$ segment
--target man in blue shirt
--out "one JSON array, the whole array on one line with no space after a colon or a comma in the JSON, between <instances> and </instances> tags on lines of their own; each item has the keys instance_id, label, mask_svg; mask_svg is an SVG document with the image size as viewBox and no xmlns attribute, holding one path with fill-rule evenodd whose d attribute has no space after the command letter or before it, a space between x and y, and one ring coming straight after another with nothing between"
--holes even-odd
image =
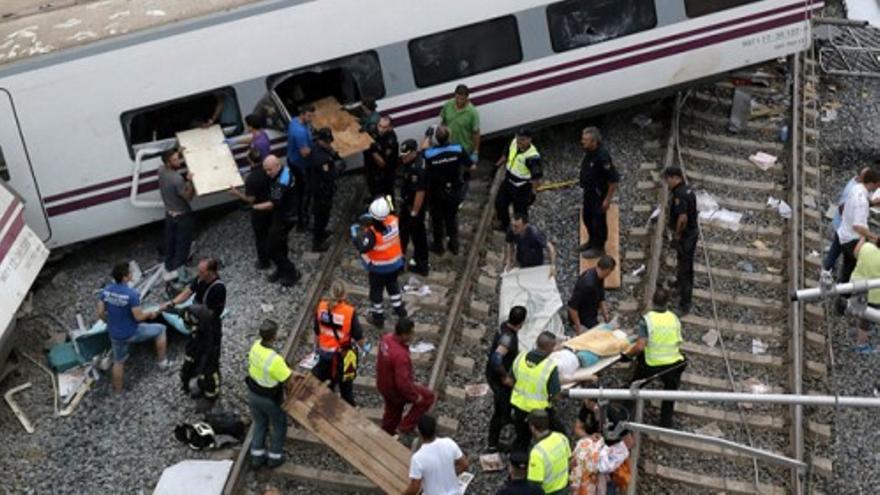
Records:
<instances>
[{"instance_id":1,"label":"man in blue shirt","mask_svg":"<svg viewBox=\"0 0 880 495\"><path fill-rule=\"evenodd\" d=\"M140 308L140 294L128 285L131 279L130 269L128 262L120 262L114 266L112 273L114 282L106 286L99 295L98 310L98 317L106 322L109 335L111 339L113 360L112 375L112 383L115 392L122 393L123 385L124 363L129 355L129 344L155 340L158 365L161 369L166 369L170 366L166 356L166 341L165 326L160 323L146 323L159 317L159 311L145 312Z\"/></svg>"},{"instance_id":2,"label":"man in blue shirt","mask_svg":"<svg viewBox=\"0 0 880 495\"><path fill-rule=\"evenodd\" d=\"M310 156L315 146L310 125L313 118L315 109L313 105L301 105L298 110L298 116L291 120L288 131L287 163L294 176L293 196L297 218L297 231L306 232L308 225L308 180L310 160Z\"/></svg>"}]
</instances>

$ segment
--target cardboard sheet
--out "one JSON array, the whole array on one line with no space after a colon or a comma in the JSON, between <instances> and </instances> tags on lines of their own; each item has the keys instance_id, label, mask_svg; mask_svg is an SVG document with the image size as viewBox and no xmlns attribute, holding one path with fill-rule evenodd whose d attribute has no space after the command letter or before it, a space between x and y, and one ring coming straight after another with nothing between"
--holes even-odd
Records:
<instances>
[{"instance_id":1,"label":"cardboard sheet","mask_svg":"<svg viewBox=\"0 0 880 495\"><path fill-rule=\"evenodd\" d=\"M219 495L223 492L224 485L233 465L233 461L229 460L212 461L200 460L185 460L171 466L164 470L152 495L188 495L199 494L210 495L214 494Z\"/></svg>"},{"instance_id":2,"label":"cardboard sheet","mask_svg":"<svg viewBox=\"0 0 880 495\"><path fill-rule=\"evenodd\" d=\"M313 129L319 129L323 127L328 127L332 130L334 139L333 146L340 156L344 158L367 150L374 141L369 134L360 131L360 125L356 117L344 110L339 102L333 97L328 97L312 103L315 107L315 113L312 123Z\"/></svg>"},{"instance_id":3,"label":"cardboard sheet","mask_svg":"<svg viewBox=\"0 0 880 495\"><path fill-rule=\"evenodd\" d=\"M620 255L619 212L619 205L616 203L612 203L607 212L607 216L608 238L606 242L605 250L607 254L614 258L617 263L615 268L612 272L605 280L605 289L618 289L621 285L621 270L622 261ZM579 220L579 237L581 245L589 241L589 235L587 230L583 223L583 212L581 211ZM592 259L587 259L581 256L579 266L579 273L582 273L588 269L594 267L598 261L598 258Z\"/></svg>"},{"instance_id":4,"label":"cardboard sheet","mask_svg":"<svg viewBox=\"0 0 880 495\"><path fill-rule=\"evenodd\" d=\"M543 331L549 331L559 337L564 335L563 323L558 312L564 306L554 278L549 277L550 269L549 265L528 268L517 268L503 274L500 292L499 324L506 319L512 307L518 305L526 306L527 312L527 318L523 328L518 332L520 352L533 349L538 335Z\"/></svg>"},{"instance_id":5,"label":"cardboard sheet","mask_svg":"<svg viewBox=\"0 0 880 495\"><path fill-rule=\"evenodd\" d=\"M183 150L183 155L188 169L193 175L193 182L197 196L228 190L232 186L243 186L243 180L237 164L229 147L225 142L225 137L219 124L206 129L197 128L177 133L177 138Z\"/></svg>"}]
</instances>

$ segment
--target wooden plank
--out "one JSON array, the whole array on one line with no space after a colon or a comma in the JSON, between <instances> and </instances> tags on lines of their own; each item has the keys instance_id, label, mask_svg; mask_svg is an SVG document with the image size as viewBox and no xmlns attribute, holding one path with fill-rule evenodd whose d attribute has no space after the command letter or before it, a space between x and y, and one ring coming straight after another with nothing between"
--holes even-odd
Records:
<instances>
[{"instance_id":1,"label":"wooden plank","mask_svg":"<svg viewBox=\"0 0 880 495\"><path fill-rule=\"evenodd\" d=\"M695 417L710 421L716 421L735 424L742 424L743 420L749 425L760 428L765 428L773 430L782 430L785 426L785 420L783 417L776 415L775 416L745 412L742 415L734 408L727 410L698 406L680 401L675 403L674 409L676 413ZM658 400L650 402L651 407L659 408L662 402Z\"/></svg>"},{"instance_id":2,"label":"wooden plank","mask_svg":"<svg viewBox=\"0 0 880 495\"><path fill-rule=\"evenodd\" d=\"M686 372L682 374L682 382L703 389L712 389L722 391L731 391L731 386L729 380L709 377L693 373ZM750 386L742 382L736 382L737 391L750 392ZM771 384L767 393L785 393L785 389Z\"/></svg>"},{"instance_id":3,"label":"wooden plank","mask_svg":"<svg viewBox=\"0 0 880 495\"><path fill-rule=\"evenodd\" d=\"M771 311L782 310L783 306L782 302L774 300L762 299L749 296L745 296L738 294L727 294L716 291L714 295L717 302L725 304L734 304L755 309ZM709 300L713 299L709 290L695 288L693 291L693 297Z\"/></svg>"},{"instance_id":4,"label":"wooden plank","mask_svg":"<svg viewBox=\"0 0 880 495\"><path fill-rule=\"evenodd\" d=\"M782 152L784 144L776 142L767 142L757 141L739 138L735 138L711 133L701 129L684 129L683 134L708 141L716 144L720 144L740 148L751 148L756 150L767 151L769 150Z\"/></svg>"},{"instance_id":5,"label":"wooden plank","mask_svg":"<svg viewBox=\"0 0 880 495\"><path fill-rule=\"evenodd\" d=\"M745 335L770 339L778 339L783 337L783 329L767 325L746 324L722 319L717 322L717 326L722 333L727 332L731 332ZM701 317L693 314L689 314L681 319L682 323L699 327L703 329L716 329L716 321L712 318Z\"/></svg>"},{"instance_id":6,"label":"wooden plank","mask_svg":"<svg viewBox=\"0 0 880 495\"><path fill-rule=\"evenodd\" d=\"M199 196L227 190L232 186L238 187L243 185L243 180L230 148L225 142L225 137L219 124L205 129L198 128L177 133L177 139L181 147L187 168L193 175L192 181L197 195Z\"/></svg>"},{"instance_id":7,"label":"wooden plank","mask_svg":"<svg viewBox=\"0 0 880 495\"><path fill-rule=\"evenodd\" d=\"M721 154L709 152L684 146L681 153L694 159L713 163L719 165L725 165L738 168L741 170L751 172L760 171L761 169L747 159L743 158L733 157ZM769 175L774 172L778 172L782 169L780 163L772 164L766 171Z\"/></svg>"},{"instance_id":8,"label":"wooden plank","mask_svg":"<svg viewBox=\"0 0 880 495\"><path fill-rule=\"evenodd\" d=\"M783 361L781 357L764 354L757 355L745 352L727 351L727 356L731 361L735 361L752 364L766 366L783 367ZM720 349L685 341L681 343L681 350L685 353L720 359L724 359L724 352Z\"/></svg>"},{"instance_id":9,"label":"wooden plank","mask_svg":"<svg viewBox=\"0 0 880 495\"><path fill-rule=\"evenodd\" d=\"M782 259L782 251L775 249L761 249L718 243L697 244L707 250L723 253L732 254L762 259L772 259L777 260Z\"/></svg>"},{"instance_id":10,"label":"wooden plank","mask_svg":"<svg viewBox=\"0 0 880 495\"><path fill-rule=\"evenodd\" d=\"M360 126L357 119L351 114L343 109L337 100L333 97L327 97L313 103L315 110L314 116L311 124L314 129L319 129L323 127L328 127L332 130L334 139L332 145L341 157L346 157L362 152L370 147L374 140L365 132L360 132Z\"/></svg>"},{"instance_id":11,"label":"wooden plank","mask_svg":"<svg viewBox=\"0 0 880 495\"><path fill-rule=\"evenodd\" d=\"M780 227L769 227L750 224L740 224L740 228L737 232L740 234L745 234L757 236L782 237L783 229ZM701 228L704 229L729 231L729 229L710 223L704 221L700 221Z\"/></svg>"},{"instance_id":12,"label":"wooden plank","mask_svg":"<svg viewBox=\"0 0 880 495\"><path fill-rule=\"evenodd\" d=\"M622 261L620 257L619 213L619 205L613 202L609 208L607 214L608 236L605 248L606 254L614 258L617 263L615 269L605 280L605 289L618 289L621 285L621 274L620 269ZM579 231L580 245L589 241L589 235L583 221L583 212L581 208L580 214ZM588 269L596 266L598 259L587 259L581 256L580 257L579 273L582 273Z\"/></svg>"},{"instance_id":13,"label":"wooden plank","mask_svg":"<svg viewBox=\"0 0 880 495\"><path fill-rule=\"evenodd\" d=\"M771 182L761 181L752 181L723 177L692 171L688 171L687 176L688 180L700 182L708 184L769 193L776 193L778 194L782 192L782 187Z\"/></svg>"},{"instance_id":14,"label":"wooden plank","mask_svg":"<svg viewBox=\"0 0 880 495\"><path fill-rule=\"evenodd\" d=\"M701 263L694 263L694 272L699 273L706 274L710 273L714 276L725 278L729 278L748 282L752 282L766 284L773 284L780 285L784 283L784 278L779 275L775 275L767 273L752 273L735 270L712 267L711 270ZM676 259L670 256L666 261L668 267L676 267Z\"/></svg>"},{"instance_id":15,"label":"wooden plank","mask_svg":"<svg viewBox=\"0 0 880 495\"><path fill-rule=\"evenodd\" d=\"M697 487L714 492L724 492L736 494L755 494L754 483L710 476L677 469L657 464L647 460L644 465L645 473L670 481ZM758 485L759 493L766 495L785 495L785 490L781 487L762 483Z\"/></svg>"},{"instance_id":16,"label":"wooden plank","mask_svg":"<svg viewBox=\"0 0 880 495\"><path fill-rule=\"evenodd\" d=\"M307 466L286 463L273 470L274 474L293 480L313 484L327 490L351 492L359 492L381 493L378 487L367 478L363 476L319 469Z\"/></svg>"}]
</instances>

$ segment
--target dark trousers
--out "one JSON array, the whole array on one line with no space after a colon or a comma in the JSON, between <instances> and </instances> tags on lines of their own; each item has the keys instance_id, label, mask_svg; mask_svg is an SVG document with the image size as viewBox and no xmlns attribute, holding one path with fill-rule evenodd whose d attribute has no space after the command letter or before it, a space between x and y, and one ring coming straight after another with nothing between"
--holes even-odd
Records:
<instances>
[{"instance_id":1,"label":"dark trousers","mask_svg":"<svg viewBox=\"0 0 880 495\"><path fill-rule=\"evenodd\" d=\"M530 205L532 190L532 185L530 181L518 187L513 184L508 180L504 180L499 190L495 203L496 213L500 226L507 228L510 223L509 205L513 204L513 209L515 213L522 214L527 214Z\"/></svg>"},{"instance_id":2,"label":"dark trousers","mask_svg":"<svg viewBox=\"0 0 880 495\"><path fill-rule=\"evenodd\" d=\"M583 205L583 222L588 232L589 236L588 248L604 251L608 236L607 221L607 214L602 208L601 201L595 202L591 200L585 199Z\"/></svg>"},{"instance_id":3,"label":"dark trousers","mask_svg":"<svg viewBox=\"0 0 880 495\"><path fill-rule=\"evenodd\" d=\"M433 237L433 243L440 248L444 247L444 242L448 237L450 249L458 248L458 226L457 219L459 202L457 197L447 195L442 192L436 193L432 191L428 196L432 198L429 203L431 218L431 222Z\"/></svg>"},{"instance_id":4,"label":"dark trousers","mask_svg":"<svg viewBox=\"0 0 880 495\"><path fill-rule=\"evenodd\" d=\"M308 203L310 198L309 191L308 177L305 171L295 166L291 166L290 171L294 174L293 197L298 226L305 227L308 223Z\"/></svg>"},{"instance_id":5,"label":"dark trousers","mask_svg":"<svg viewBox=\"0 0 880 495\"><path fill-rule=\"evenodd\" d=\"M491 417L489 425L488 446L490 447L497 448L501 432L504 426L511 423L511 406L510 401L512 389L501 384L489 382L489 385L494 395L493 402L493 413Z\"/></svg>"},{"instance_id":6,"label":"dark trousers","mask_svg":"<svg viewBox=\"0 0 880 495\"><path fill-rule=\"evenodd\" d=\"M414 386L420 398L419 403L411 403L409 410L405 416L403 414L405 408L408 403L403 397L382 394L384 402L384 409L381 427L388 433L394 435L398 429L406 433L412 433L415 429L422 416L429 410L436 400L435 394L429 389L416 383Z\"/></svg>"},{"instance_id":7,"label":"dark trousers","mask_svg":"<svg viewBox=\"0 0 880 495\"><path fill-rule=\"evenodd\" d=\"M428 247L427 234L425 224L425 214L423 209L417 217L412 217L409 208L404 207L400 214L400 235L402 251L406 253L409 241L412 240L414 250L413 257L418 267L423 268L428 267Z\"/></svg>"},{"instance_id":8,"label":"dark trousers","mask_svg":"<svg viewBox=\"0 0 880 495\"><path fill-rule=\"evenodd\" d=\"M684 233L682 239L676 244L677 264L677 279L679 294L679 307L685 309L690 309L692 301L693 282L694 272L693 268L696 246L699 237L698 230L694 229Z\"/></svg>"},{"instance_id":9,"label":"dark trousers","mask_svg":"<svg viewBox=\"0 0 880 495\"><path fill-rule=\"evenodd\" d=\"M394 197L394 182L396 175L395 170L386 166L385 170L377 167L368 167L365 172L368 188L371 198L376 198L386 196Z\"/></svg>"},{"instance_id":10,"label":"dark trousers","mask_svg":"<svg viewBox=\"0 0 880 495\"><path fill-rule=\"evenodd\" d=\"M195 391L189 389L189 382L196 377L196 384L199 390L198 396L204 397L208 399L215 399L219 396L221 379L220 372L220 357L221 349L219 345L215 347L203 350L202 354L191 353L189 350L185 353L184 361L181 369L181 378L184 391L188 393L194 393Z\"/></svg>"},{"instance_id":11,"label":"dark trousers","mask_svg":"<svg viewBox=\"0 0 880 495\"><path fill-rule=\"evenodd\" d=\"M275 264L280 279L289 281L297 278L298 272L295 266L289 258L288 237L290 227L286 225L283 221L273 218L269 231L268 240L269 254L270 258Z\"/></svg>"},{"instance_id":12,"label":"dark trousers","mask_svg":"<svg viewBox=\"0 0 880 495\"><path fill-rule=\"evenodd\" d=\"M327 231L327 227L329 223L333 201L332 195L327 197L321 197L315 196L312 207L313 211L313 243L317 245L324 241L328 235Z\"/></svg>"},{"instance_id":13,"label":"dark trousers","mask_svg":"<svg viewBox=\"0 0 880 495\"><path fill-rule=\"evenodd\" d=\"M251 223L254 235L257 257L260 264L268 264L270 260L268 238L269 240L269 232L272 222L272 214L270 213L252 210L251 213Z\"/></svg>"},{"instance_id":14,"label":"dark trousers","mask_svg":"<svg viewBox=\"0 0 880 495\"><path fill-rule=\"evenodd\" d=\"M842 248L836 231L832 233L832 241L828 251L822 263L822 269L832 271L836 264L838 259L842 253Z\"/></svg>"},{"instance_id":15,"label":"dark trousers","mask_svg":"<svg viewBox=\"0 0 880 495\"><path fill-rule=\"evenodd\" d=\"M645 361L643 356L639 356L637 360L635 372L630 382L630 386L633 382L640 380L662 373L661 379L665 390L678 390L680 387L682 374L687 365L687 361L681 361L672 364L659 366L649 366ZM661 416L660 425L666 427L671 426L674 410L674 401L663 401L661 407Z\"/></svg>"},{"instance_id":16,"label":"dark trousers","mask_svg":"<svg viewBox=\"0 0 880 495\"><path fill-rule=\"evenodd\" d=\"M511 452L517 451L528 452L532 440L531 433L528 423L528 413L511 404L511 416L515 429L515 439L511 448ZM565 427L556 414L552 407L546 410L548 414L551 430L568 435Z\"/></svg>"},{"instance_id":17,"label":"dark trousers","mask_svg":"<svg viewBox=\"0 0 880 495\"><path fill-rule=\"evenodd\" d=\"M384 319L383 296L386 290L390 297L392 306L396 314L400 316L405 315L405 311L400 288L398 281L398 272L394 272L385 274L369 272L368 276L369 286L369 298L371 302L371 313L373 318L380 321Z\"/></svg>"},{"instance_id":18,"label":"dark trousers","mask_svg":"<svg viewBox=\"0 0 880 495\"><path fill-rule=\"evenodd\" d=\"M342 355L339 353L329 353L321 352L318 362L312 370L313 375L321 381L324 382L329 380L329 387L335 391L336 387L339 386L340 396L350 405L355 406L353 380L343 380L344 372Z\"/></svg>"},{"instance_id":19,"label":"dark trousers","mask_svg":"<svg viewBox=\"0 0 880 495\"><path fill-rule=\"evenodd\" d=\"M195 220L193 213L186 213L175 216L166 213L164 225L164 266L167 271L172 271L184 265L189 257L192 240Z\"/></svg>"},{"instance_id":20,"label":"dark trousers","mask_svg":"<svg viewBox=\"0 0 880 495\"><path fill-rule=\"evenodd\" d=\"M858 239L845 243L840 245L843 256L843 261L839 279L838 278L838 283L847 283L850 281L851 275L855 268L857 260L854 252L855 248L858 243Z\"/></svg>"}]
</instances>

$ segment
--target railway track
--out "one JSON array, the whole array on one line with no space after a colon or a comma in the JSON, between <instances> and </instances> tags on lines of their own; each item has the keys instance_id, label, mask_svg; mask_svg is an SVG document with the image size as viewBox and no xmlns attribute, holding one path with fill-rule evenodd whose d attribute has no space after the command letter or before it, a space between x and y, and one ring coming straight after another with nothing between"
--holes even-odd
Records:
<instances>
[{"instance_id":1,"label":"railway track","mask_svg":"<svg viewBox=\"0 0 880 495\"><path fill-rule=\"evenodd\" d=\"M406 272L400 276L401 285L427 284L431 294L420 296L409 294L403 296L410 316L416 323L416 342L433 343L435 350L424 353L413 353L413 362L417 381L427 384L439 397L434 409L441 435L453 435L458 429L458 419L443 413L453 410L465 401L464 389L447 383L446 375L457 371L470 376L475 362L455 346L474 347L483 336L479 328L471 325L463 331L465 313L481 319L489 313L489 304L471 296L484 258L483 247L489 237L494 209L494 198L503 177L491 164L483 162L479 179L471 180L468 198L463 204L459 216L461 247L460 255L432 256L432 272L426 277L414 276ZM340 235L324 258L320 274L308 282L305 309L289 331L283 352L292 368L312 350L313 309L334 279L346 280L350 300L358 310L367 338L373 345L369 356L362 356L355 384L355 397L361 411L376 422L382 418L382 400L376 388L375 365L378 339L397 318L390 319L382 331L365 322L369 305L366 277L347 235ZM306 487L325 492L373 492L378 490L367 478L359 474L311 433L292 424L288 431L286 451L298 453L278 469L257 473L256 482L277 485L293 482L298 487ZM244 486L252 479L247 462L247 446L250 442L250 433L237 457L225 489L224 494L247 493ZM354 199L358 207L363 201Z\"/></svg>"},{"instance_id":2,"label":"railway track","mask_svg":"<svg viewBox=\"0 0 880 495\"><path fill-rule=\"evenodd\" d=\"M815 63L808 54L784 64L776 63L757 68L749 81L767 81L759 85L749 82L734 86L726 82L692 90L678 100L667 146L658 163L681 166L689 183L704 203L710 197L720 208L744 214L735 231L716 221L703 221L695 260L694 301L692 312L683 318L683 351L689 361L681 388L687 390L802 393L827 392L826 311L821 305L792 303L788 297L792 288L817 285L824 234L818 206L820 196ZM762 463L725 449L661 437L642 437L639 453L639 493L702 492L753 493L810 493L831 477L832 466L826 452L831 433L830 421L816 412L788 406L676 403L676 428L723 438L807 461L809 468L806 476ZM653 230L640 232L651 253L641 304L627 303L633 321L648 306L655 287L669 286L676 262L674 252L666 246L665 222L660 221ZM732 135L727 128L735 91L750 94L752 117L740 132ZM660 180L661 166L647 163L641 167L640 188L654 190L665 211L668 196ZM747 159L757 151L777 156L777 162L764 171ZM772 198L785 202L791 209L787 218ZM647 405L648 418L658 415L659 404ZM780 131L786 126L791 137L781 143ZM653 205L635 205L643 211L652 212ZM756 111L766 116L754 119Z\"/></svg>"}]
</instances>

